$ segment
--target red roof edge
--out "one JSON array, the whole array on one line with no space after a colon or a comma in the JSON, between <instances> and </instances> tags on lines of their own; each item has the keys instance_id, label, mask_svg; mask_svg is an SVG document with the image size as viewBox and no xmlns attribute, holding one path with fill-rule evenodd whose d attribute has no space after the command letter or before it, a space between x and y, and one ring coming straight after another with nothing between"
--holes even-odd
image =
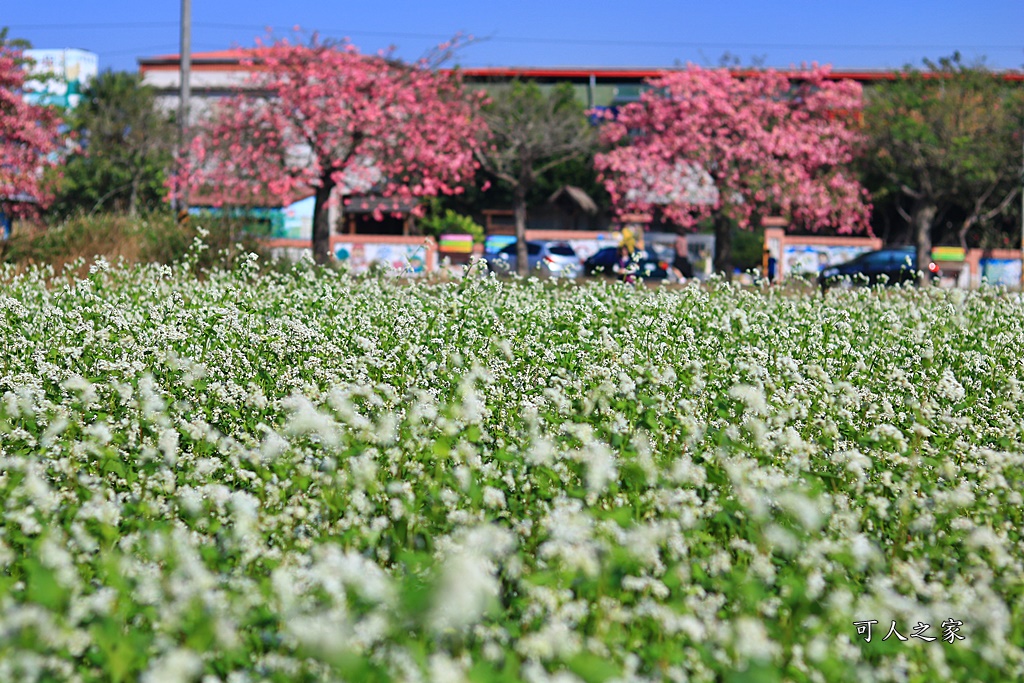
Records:
<instances>
[{"instance_id":1,"label":"red roof edge","mask_svg":"<svg viewBox=\"0 0 1024 683\"><path fill-rule=\"evenodd\" d=\"M464 77L475 79L499 78L504 79L520 78L525 79L557 79L620 78L641 80L656 77L666 72L678 70L686 67L532 67L507 66L503 67L458 67L444 71L457 71ZM240 70L248 68L240 63L254 52L256 48L235 48L226 50L192 53L192 67L197 70ZM832 80L850 79L863 82L894 80L900 76L903 70L837 70L833 69L827 77ZM178 69L180 58L176 53L138 59L140 72ZM1024 72L1017 70L993 72L1008 81L1024 81ZM798 77L807 70L794 68L775 70L790 77ZM755 69L740 69L733 72L741 76L756 73Z\"/></svg>"}]
</instances>

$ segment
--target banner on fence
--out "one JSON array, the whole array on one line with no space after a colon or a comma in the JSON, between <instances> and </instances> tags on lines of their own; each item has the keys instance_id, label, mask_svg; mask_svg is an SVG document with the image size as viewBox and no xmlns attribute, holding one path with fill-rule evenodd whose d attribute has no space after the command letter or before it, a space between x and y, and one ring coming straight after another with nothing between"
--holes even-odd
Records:
<instances>
[{"instance_id":1,"label":"banner on fence","mask_svg":"<svg viewBox=\"0 0 1024 683\"><path fill-rule=\"evenodd\" d=\"M425 273L427 257L423 246L412 244L336 242L334 246L334 254L338 261L347 266L352 273L364 273L374 266L384 267L394 271L417 273Z\"/></svg>"}]
</instances>

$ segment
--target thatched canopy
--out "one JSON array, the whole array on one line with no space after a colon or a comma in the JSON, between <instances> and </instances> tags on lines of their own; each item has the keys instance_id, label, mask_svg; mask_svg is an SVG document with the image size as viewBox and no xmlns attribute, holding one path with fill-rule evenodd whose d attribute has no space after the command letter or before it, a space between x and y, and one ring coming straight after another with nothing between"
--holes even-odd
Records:
<instances>
[{"instance_id":1,"label":"thatched canopy","mask_svg":"<svg viewBox=\"0 0 1024 683\"><path fill-rule=\"evenodd\" d=\"M570 185L565 185L552 194L548 201L554 203L560 201L569 202L572 206L590 214L596 214L598 210L597 204L585 191L578 187Z\"/></svg>"}]
</instances>

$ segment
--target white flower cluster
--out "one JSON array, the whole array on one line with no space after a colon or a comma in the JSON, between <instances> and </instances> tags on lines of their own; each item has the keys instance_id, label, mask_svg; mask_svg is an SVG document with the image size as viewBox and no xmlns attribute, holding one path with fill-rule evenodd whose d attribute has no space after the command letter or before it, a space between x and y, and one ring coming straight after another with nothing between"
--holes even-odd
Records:
<instances>
[{"instance_id":1,"label":"white flower cluster","mask_svg":"<svg viewBox=\"0 0 1024 683\"><path fill-rule=\"evenodd\" d=\"M246 683L347 680L716 681L740 672L751 680L1021 680L1024 676L1024 496L1024 306L1006 291L852 290L821 297L748 291L724 283L668 289L483 279L413 284L302 268L279 274L213 272L198 280L180 267L133 268L101 263L83 281L55 278L52 272L0 273L0 681ZM961 620L965 642L877 644L859 639L854 621L941 624Z\"/></svg>"}]
</instances>

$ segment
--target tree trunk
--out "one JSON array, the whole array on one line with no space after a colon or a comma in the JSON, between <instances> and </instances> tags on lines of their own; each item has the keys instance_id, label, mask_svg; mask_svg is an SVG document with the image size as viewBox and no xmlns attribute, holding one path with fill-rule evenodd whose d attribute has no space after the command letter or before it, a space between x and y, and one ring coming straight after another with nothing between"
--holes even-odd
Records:
<instances>
[{"instance_id":1,"label":"tree trunk","mask_svg":"<svg viewBox=\"0 0 1024 683\"><path fill-rule=\"evenodd\" d=\"M514 190L513 202L515 229L517 244L517 271L519 275L526 277L529 273L528 252L526 240L526 222L527 216L526 187L521 182Z\"/></svg>"},{"instance_id":2,"label":"tree trunk","mask_svg":"<svg viewBox=\"0 0 1024 683\"><path fill-rule=\"evenodd\" d=\"M715 271L723 273L727 281L732 281L732 225L730 221L723 216L719 215L714 220L715 250L714 265Z\"/></svg>"},{"instance_id":3,"label":"tree trunk","mask_svg":"<svg viewBox=\"0 0 1024 683\"><path fill-rule=\"evenodd\" d=\"M916 201L912 210L912 222L917 250L917 269L923 273L920 284L927 286L931 284L931 275L928 269L928 265L931 261L931 230L934 219L937 213L937 207L932 203L924 201Z\"/></svg>"},{"instance_id":4,"label":"tree trunk","mask_svg":"<svg viewBox=\"0 0 1024 683\"><path fill-rule=\"evenodd\" d=\"M131 186L128 209L129 216L134 217L137 215L139 188L141 181L141 174L137 173L132 177Z\"/></svg>"},{"instance_id":5,"label":"tree trunk","mask_svg":"<svg viewBox=\"0 0 1024 683\"><path fill-rule=\"evenodd\" d=\"M328 202L335 184L328 172L321 179L321 185L316 189L313 216L312 247L314 262L320 265L326 265L330 260L331 255L330 248L330 232L329 213L327 207Z\"/></svg>"},{"instance_id":6,"label":"tree trunk","mask_svg":"<svg viewBox=\"0 0 1024 683\"><path fill-rule=\"evenodd\" d=\"M221 234L230 234L231 229L231 224L234 219L231 215L229 210L226 208L222 210L220 218L221 225L220 230ZM230 252L233 241L229 236L228 248L226 254L226 260L225 264L229 270L231 266ZM248 207L244 207L243 211L248 214Z\"/></svg>"},{"instance_id":7,"label":"tree trunk","mask_svg":"<svg viewBox=\"0 0 1024 683\"><path fill-rule=\"evenodd\" d=\"M966 254L968 248L967 241L967 234L973 226L975 222L975 218L972 216L965 220L964 220L959 229L957 235L959 244Z\"/></svg>"}]
</instances>

